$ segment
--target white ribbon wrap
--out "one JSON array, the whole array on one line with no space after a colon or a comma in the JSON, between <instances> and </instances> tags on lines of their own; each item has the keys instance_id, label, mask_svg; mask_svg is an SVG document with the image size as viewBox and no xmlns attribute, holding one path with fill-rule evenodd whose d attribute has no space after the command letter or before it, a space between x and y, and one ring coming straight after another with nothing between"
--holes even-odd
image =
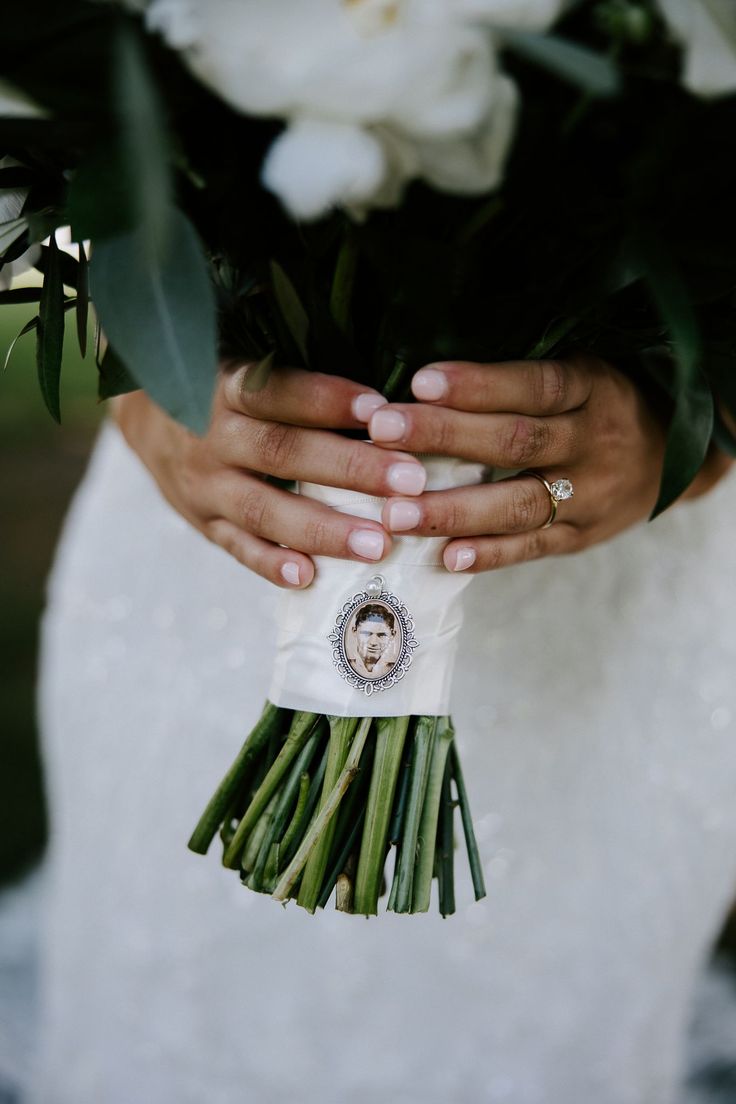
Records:
<instances>
[{"instance_id":1,"label":"white ribbon wrap","mask_svg":"<svg viewBox=\"0 0 736 1104\"><path fill-rule=\"evenodd\" d=\"M314 583L304 591L284 591L278 618L277 650L268 700L279 706L341 716L445 715L449 712L451 683L458 636L463 620L462 594L473 577L464 572L452 573L443 566L441 552L448 538L396 536L391 554L376 565L314 556L316 571ZM344 680L333 663L333 649L329 638L344 603L363 590L374 575L383 575L385 589L398 597L414 620L414 635L420 643L402 680L380 692L367 695ZM347 514L379 521L384 499L364 496L354 492L304 482L299 488L300 493ZM484 466L446 458L421 458L428 474L428 490L440 490L482 482Z\"/></svg>"}]
</instances>

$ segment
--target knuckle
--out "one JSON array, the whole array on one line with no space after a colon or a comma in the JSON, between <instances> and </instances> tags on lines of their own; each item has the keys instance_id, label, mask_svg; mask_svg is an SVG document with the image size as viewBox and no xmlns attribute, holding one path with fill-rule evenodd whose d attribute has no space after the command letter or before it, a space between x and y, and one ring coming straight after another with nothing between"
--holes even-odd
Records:
<instances>
[{"instance_id":1,"label":"knuckle","mask_svg":"<svg viewBox=\"0 0 736 1104\"><path fill-rule=\"evenodd\" d=\"M519 532L533 528L537 521L539 510L538 496L536 492L536 487L520 484L517 489L508 506L506 519L506 529L511 532Z\"/></svg>"},{"instance_id":2,"label":"knuckle","mask_svg":"<svg viewBox=\"0 0 736 1104\"><path fill-rule=\"evenodd\" d=\"M535 397L542 412L553 413L565 407L569 391L567 372L558 360L540 361L534 385Z\"/></svg>"},{"instance_id":3,"label":"knuckle","mask_svg":"<svg viewBox=\"0 0 736 1104\"><path fill-rule=\"evenodd\" d=\"M484 550L483 561L484 569L491 570L497 570L505 565L505 556L502 542L495 541L488 544Z\"/></svg>"},{"instance_id":4,"label":"knuckle","mask_svg":"<svg viewBox=\"0 0 736 1104\"><path fill-rule=\"evenodd\" d=\"M355 445L347 445L341 459L341 466L342 482L347 489L360 489L366 484L367 464L363 449Z\"/></svg>"},{"instance_id":5,"label":"knuckle","mask_svg":"<svg viewBox=\"0 0 736 1104\"><path fill-rule=\"evenodd\" d=\"M263 466L258 469L271 474L285 474L290 470L296 454L298 445L298 433L293 427L276 422L267 422L259 426L255 434L254 449L258 464Z\"/></svg>"},{"instance_id":6,"label":"knuckle","mask_svg":"<svg viewBox=\"0 0 736 1104\"><path fill-rule=\"evenodd\" d=\"M243 496L240 503L239 514L242 523L245 529L253 534L260 535L264 533L270 513L266 494L263 488L255 488L247 491Z\"/></svg>"},{"instance_id":7,"label":"knuckle","mask_svg":"<svg viewBox=\"0 0 736 1104\"><path fill-rule=\"evenodd\" d=\"M436 504L428 510L424 527L428 532L448 535L465 533L467 528L467 516L466 511L460 503L451 500L444 503Z\"/></svg>"},{"instance_id":8,"label":"knuckle","mask_svg":"<svg viewBox=\"0 0 736 1104\"><path fill-rule=\"evenodd\" d=\"M426 428L426 438L432 442L432 449L440 454L445 455L453 452L455 447L455 434L450 420L442 410L431 412L435 415L428 421Z\"/></svg>"},{"instance_id":9,"label":"knuckle","mask_svg":"<svg viewBox=\"0 0 736 1104\"><path fill-rule=\"evenodd\" d=\"M331 526L323 517L317 517L307 521L304 527L304 547L300 550L316 554L326 553L333 545Z\"/></svg>"},{"instance_id":10,"label":"knuckle","mask_svg":"<svg viewBox=\"0 0 736 1104\"><path fill-rule=\"evenodd\" d=\"M538 530L534 530L528 534L526 542L526 558L530 560L538 559L544 556L547 550L546 545L546 531Z\"/></svg>"},{"instance_id":11,"label":"knuckle","mask_svg":"<svg viewBox=\"0 0 736 1104\"><path fill-rule=\"evenodd\" d=\"M549 431L546 423L535 419L519 417L515 420L507 433L503 452L513 467L525 468L533 465L543 453L549 437Z\"/></svg>"}]
</instances>

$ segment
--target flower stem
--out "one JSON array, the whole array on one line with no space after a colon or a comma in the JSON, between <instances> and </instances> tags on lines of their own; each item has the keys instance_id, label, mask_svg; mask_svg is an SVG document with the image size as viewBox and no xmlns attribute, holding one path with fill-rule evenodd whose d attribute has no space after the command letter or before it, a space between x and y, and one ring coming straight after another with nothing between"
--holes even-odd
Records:
<instances>
[{"instance_id":1,"label":"flower stem","mask_svg":"<svg viewBox=\"0 0 736 1104\"><path fill-rule=\"evenodd\" d=\"M472 818L456 745L453 740L451 747L450 756L452 772L456 787L466 845L476 901L484 897L486 893L479 850L473 829Z\"/></svg>"},{"instance_id":2,"label":"flower stem","mask_svg":"<svg viewBox=\"0 0 736 1104\"><path fill-rule=\"evenodd\" d=\"M305 775L316 750L320 737L319 731L315 730L297 757L286 782L281 789L278 801L273 811L259 851L253 867L253 872L249 887L260 892L263 884L264 870L273 844L278 841L285 829L290 812L296 800L303 776Z\"/></svg>"},{"instance_id":3,"label":"flower stem","mask_svg":"<svg viewBox=\"0 0 736 1104\"><path fill-rule=\"evenodd\" d=\"M333 278L330 297L330 312L338 327L345 334L349 333L350 309L358 256L357 239L355 230L346 220Z\"/></svg>"},{"instance_id":4,"label":"flower stem","mask_svg":"<svg viewBox=\"0 0 736 1104\"><path fill-rule=\"evenodd\" d=\"M376 915L387 850L389 826L405 740L410 718L404 716L393 718L379 718L376 722L377 730L375 760L372 771L356 878L353 904L354 912L366 915Z\"/></svg>"},{"instance_id":5,"label":"flower stem","mask_svg":"<svg viewBox=\"0 0 736 1104\"><path fill-rule=\"evenodd\" d=\"M441 915L445 917L455 912L454 886L454 837L453 824L455 803L452 798L451 785L451 760L448 755L443 780L436 848L438 859L438 876L439 908Z\"/></svg>"},{"instance_id":6,"label":"flower stem","mask_svg":"<svg viewBox=\"0 0 736 1104\"><path fill-rule=\"evenodd\" d=\"M316 771L310 781L305 804L300 819L292 821L288 828L281 846L281 866L282 870L290 862L297 849L304 830L312 822L322 789L327 759L327 747L325 747Z\"/></svg>"},{"instance_id":7,"label":"flower stem","mask_svg":"<svg viewBox=\"0 0 736 1104\"><path fill-rule=\"evenodd\" d=\"M298 904L313 913L317 905L337 824L336 817L325 828L316 844L312 850L304 869L304 873L298 899ZM358 718L330 717L330 737L327 762L320 807L324 805L329 795L335 786L345 764L358 723Z\"/></svg>"},{"instance_id":8,"label":"flower stem","mask_svg":"<svg viewBox=\"0 0 736 1104\"><path fill-rule=\"evenodd\" d=\"M228 810L245 780L248 771L274 732L285 729L289 711L275 706L267 702L263 712L256 725L247 738L233 764L221 782L206 808L193 832L188 844L189 849L200 854L206 853L220 825L225 818Z\"/></svg>"},{"instance_id":9,"label":"flower stem","mask_svg":"<svg viewBox=\"0 0 736 1104\"><path fill-rule=\"evenodd\" d=\"M285 742L249 806L223 856L223 865L232 868L239 866L241 853L248 837L292 762L319 723L321 718L317 714L298 711L294 715L290 730Z\"/></svg>"},{"instance_id":10,"label":"flower stem","mask_svg":"<svg viewBox=\"0 0 736 1104\"><path fill-rule=\"evenodd\" d=\"M453 730L448 717L442 717L437 720L431 760L422 808L421 817L417 839L417 856L412 886L411 912L421 912L428 911L430 904L438 820L442 788L448 752L453 740Z\"/></svg>"},{"instance_id":11,"label":"flower stem","mask_svg":"<svg viewBox=\"0 0 736 1104\"><path fill-rule=\"evenodd\" d=\"M412 896L412 887L417 855L417 842L437 727L438 718L423 716L418 719L414 735L414 747L408 797L402 836L394 878L398 882L394 905L395 912L411 912Z\"/></svg>"},{"instance_id":12,"label":"flower stem","mask_svg":"<svg viewBox=\"0 0 736 1104\"><path fill-rule=\"evenodd\" d=\"M345 765L334 787L311 824L294 857L283 874L272 896L277 900L284 901L289 897L291 889L317 843L324 829L336 812L344 794L357 774L359 761L372 724L372 718L363 718L353 739Z\"/></svg>"}]
</instances>

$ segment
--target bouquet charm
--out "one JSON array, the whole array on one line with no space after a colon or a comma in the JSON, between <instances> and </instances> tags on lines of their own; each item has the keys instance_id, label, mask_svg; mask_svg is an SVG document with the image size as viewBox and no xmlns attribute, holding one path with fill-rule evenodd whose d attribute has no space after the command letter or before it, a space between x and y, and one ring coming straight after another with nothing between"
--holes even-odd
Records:
<instances>
[{"instance_id":1,"label":"bouquet charm","mask_svg":"<svg viewBox=\"0 0 736 1104\"><path fill-rule=\"evenodd\" d=\"M441 565L441 538L400 537L377 575L368 564L319 558L315 581L307 591L283 592L272 684L264 713L210 803L189 843L194 851L205 852L218 828L224 845L223 863L238 870L245 885L285 902L290 896L310 911L326 904L334 889L339 910L376 915L389 851L395 852L387 908L399 912L427 911L433 877L437 877L440 912L445 916L454 912L454 816L459 807L477 900L486 893L464 783L448 711L455 652L462 623L462 595L472 576L449 574ZM300 492L354 515L379 519L383 500L305 483ZM438 458L424 458L430 490L479 482L483 466Z\"/></svg>"}]
</instances>

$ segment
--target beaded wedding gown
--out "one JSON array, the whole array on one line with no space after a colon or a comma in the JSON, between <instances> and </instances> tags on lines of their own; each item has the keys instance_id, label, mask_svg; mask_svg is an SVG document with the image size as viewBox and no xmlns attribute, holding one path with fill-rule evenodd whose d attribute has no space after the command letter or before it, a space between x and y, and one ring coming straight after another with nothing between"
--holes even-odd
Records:
<instances>
[{"instance_id":1,"label":"beaded wedding gown","mask_svg":"<svg viewBox=\"0 0 736 1104\"><path fill-rule=\"evenodd\" d=\"M396 1104L665 1104L676 1100L692 984L736 890L736 581L733 564L736 477L727 478L709 495L574 558L549 559L477 578L472 585L456 672L453 709L486 872L488 897L476 905L458 847L457 915L352 917L329 910L314 916L247 891L220 863L216 847L205 860L185 849L192 826L262 706L269 680L275 591L196 533L164 503L154 483L113 427L106 427L71 513L50 585L40 696L53 827L44 955L44 1008L35 1100L38 1104L371 1104L384 1097Z\"/></svg>"}]
</instances>

